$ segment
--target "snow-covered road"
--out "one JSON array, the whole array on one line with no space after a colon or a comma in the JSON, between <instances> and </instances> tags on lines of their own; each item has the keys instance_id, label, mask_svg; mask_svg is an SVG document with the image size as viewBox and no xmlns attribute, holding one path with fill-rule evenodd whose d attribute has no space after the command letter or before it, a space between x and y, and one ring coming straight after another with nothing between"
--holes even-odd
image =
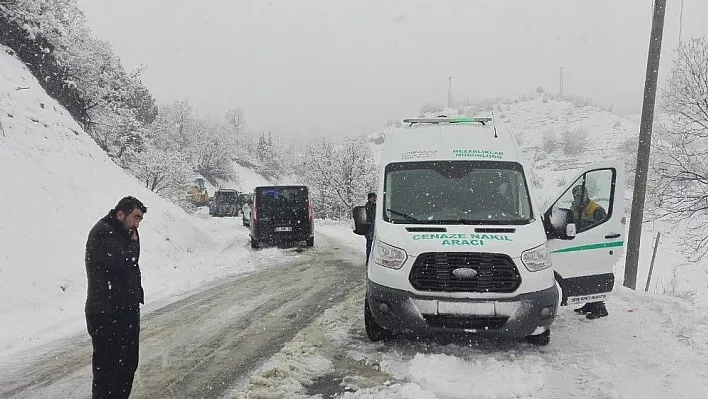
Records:
<instances>
[{"instance_id":1,"label":"snow-covered road","mask_svg":"<svg viewBox=\"0 0 708 399\"><path fill-rule=\"evenodd\" d=\"M339 248L332 239L319 235L317 247L307 250L281 249L283 257L291 259L276 267L267 268L244 277L228 279L192 295L143 316L139 367L132 397L163 398L218 397L274 354L300 330L325 310L344 298L352 288L361 285L365 272L362 264L353 260L358 255L345 248ZM90 396L91 376L91 345L84 333L64 341L64 345L43 356L27 354L33 360L0 366L0 397L9 396L21 398L73 398Z\"/></svg>"},{"instance_id":2,"label":"snow-covered road","mask_svg":"<svg viewBox=\"0 0 708 399\"><path fill-rule=\"evenodd\" d=\"M633 291L618 286L608 302L609 317L591 321L567 307L561 308L552 329L551 345L539 348L522 342L471 341L459 338L423 339L400 338L387 343L371 343L365 336L363 316L364 288L359 286L343 302L326 310L324 314L301 331L244 384L231 392L227 397L238 398L290 397L335 397L385 399L408 398L548 398L600 398L604 399L635 398L649 399L669 398L708 399L708 314L704 308L692 306L677 298ZM356 251L363 243L341 226L323 226L319 229L336 236Z\"/></svg>"},{"instance_id":3,"label":"snow-covered road","mask_svg":"<svg viewBox=\"0 0 708 399\"><path fill-rule=\"evenodd\" d=\"M205 286L158 309L144 312L140 364L134 387L134 398L190 398L195 397L250 398L332 397L369 398L708 398L708 315L678 299L617 289L608 304L610 316L592 322L563 307L552 328L552 343L546 347L535 347L522 342L474 341L457 337L437 339L398 338L386 343L372 343L365 337L362 309L364 294L361 240L342 224L320 224L315 249L269 249L249 252L258 259L250 274L229 277ZM90 396L90 344L84 332L43 347L38 347L0 365L0 397L35 398L73 398ZM246 245L244 228L234 245Z\"/></svg>"},{"instance_id":4,"label":"snow-covered road","mask_svg":"<svg viewBox=\"0 0 708 399\"><path fill-rule=\"evenodd\" d=\"M708 398L708 319L677 299L639 294L619 288L608 305L610 317L591 321L563 307L552 328L552 342L547 348L516 342L472 341L459 338L447 339L422 339L400 338L387 343L370 343L364 334L363 307L364 289L358 288L342 303L326 311L324 315L302 331L275 356L240 390L233 391L230 397L308 397L319 394L323 397L372 398L601 398L605 399L626 398Z\"/></svg>"}]
</instances>

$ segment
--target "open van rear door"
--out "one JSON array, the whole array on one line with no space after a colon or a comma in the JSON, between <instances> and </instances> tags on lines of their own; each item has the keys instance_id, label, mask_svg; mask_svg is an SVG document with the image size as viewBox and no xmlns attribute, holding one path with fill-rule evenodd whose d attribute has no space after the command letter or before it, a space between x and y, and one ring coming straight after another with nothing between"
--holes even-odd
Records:
<instances>
[{"instance_id":1,"label":"open van rear door","mask_svg":"<svg viewBox=\"0 0 708 399\"><path fill-rule=\"evenodd\" d=\"M586 303L605 300L613 288L614 282L613 266L623 253L625 236L624 197L624 170L622 161L593 164L586 169L564 191L544 214L544 224L548 238L548 244L554 270L563 295L561 305Z\"/></svg>"}]
</instances>

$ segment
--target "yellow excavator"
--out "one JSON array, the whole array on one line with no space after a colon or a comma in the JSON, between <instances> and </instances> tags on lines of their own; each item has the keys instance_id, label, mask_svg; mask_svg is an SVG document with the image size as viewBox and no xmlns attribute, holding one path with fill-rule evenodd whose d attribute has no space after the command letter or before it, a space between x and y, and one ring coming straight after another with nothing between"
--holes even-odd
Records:
<instances>
[{"instance_id":1,"label":"yellow excavator","mask_svg":"<svg viewBox=\"0 0 708 399\"><path fill-rule=\"evenodd\" d=\"M200 177L195 179L194 185L191 186L187 192L187 199L194 205L198 207L203 206L208 206L210 198L207 191L205 184L204 178Z\"/></svg>"}]
</instances>

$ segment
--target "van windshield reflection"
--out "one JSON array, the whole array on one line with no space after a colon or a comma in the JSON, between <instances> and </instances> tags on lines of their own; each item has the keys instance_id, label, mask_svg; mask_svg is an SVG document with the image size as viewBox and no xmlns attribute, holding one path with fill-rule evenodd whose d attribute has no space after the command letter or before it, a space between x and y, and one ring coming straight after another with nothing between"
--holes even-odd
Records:
<instances>
[{"instance_id":1,"label":"van windshield reflection","mask_svg":"<svg viewBox=\"0 0 708 399\"><path fill-rule=\"evenodd\" d=\"M522 166L515 162L479 161L426 161L422 162L401 162L387 165L385 176L384 211L384 220L392 223L411 224L511 224L516 225L529 223L533 221L532 207Z\"/></svg>"}]
</instances>

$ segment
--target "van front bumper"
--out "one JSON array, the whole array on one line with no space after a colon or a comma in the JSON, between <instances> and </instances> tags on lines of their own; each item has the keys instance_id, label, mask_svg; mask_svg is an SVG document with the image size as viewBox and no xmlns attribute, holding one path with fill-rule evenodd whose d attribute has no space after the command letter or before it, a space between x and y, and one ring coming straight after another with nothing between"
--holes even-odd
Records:
<instances>
[{"instance_id":1,"label":"van front bumper","mask_svg":"<svg viewBox=\"0 0 708 399\"><path fill-rule=\"evenodd\" d=\"M506 298L483 299L462 299L431 295L422 296L405 291L386 287L375 283L367 279L367 299L373 318L381 327L399 333L410 333L420 335L436 333L472 333L484 335L494 335L518 338L542 333L553 323L558 305L558 291L555 285L547 289Z\"/></svg>"}]
</instances>

